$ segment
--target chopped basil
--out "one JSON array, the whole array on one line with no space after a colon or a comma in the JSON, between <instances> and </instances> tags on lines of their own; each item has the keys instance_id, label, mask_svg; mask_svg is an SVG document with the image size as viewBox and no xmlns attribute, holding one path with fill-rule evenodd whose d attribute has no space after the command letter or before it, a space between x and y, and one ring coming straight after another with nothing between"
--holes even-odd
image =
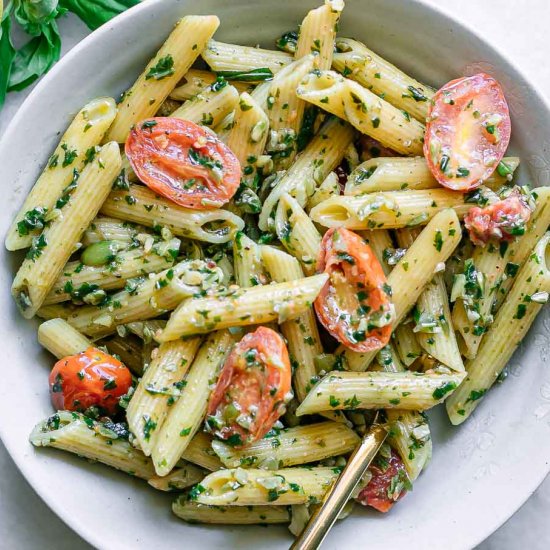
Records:
<instances>
[{"instance_id":1,"label":"chopped basil","mask_svg":"<svg viewBox=\"0 0 550 550\"><path fill-rule=\"evenodd\" d=\"M157 80L161 80L174 74L174 60L170 53L166 55L166 56L158 60L158 62L152 67L150 69L146 75L146 80L153 79Z\"/></svg>"}]
</instances>

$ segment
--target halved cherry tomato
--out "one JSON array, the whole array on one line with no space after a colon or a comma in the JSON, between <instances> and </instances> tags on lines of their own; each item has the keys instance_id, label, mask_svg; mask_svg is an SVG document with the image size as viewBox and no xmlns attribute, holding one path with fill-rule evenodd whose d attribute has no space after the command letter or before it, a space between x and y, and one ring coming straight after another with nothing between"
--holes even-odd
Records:
<instances>
[{"instance_id":1,"label":"halved cherry tomato","mask_svg":"<svg viewBox=\"0 0 550 550\"><path fill-rule=\"evenodd\" d=\"M287 348L281 336L276 332L266 327L259 327L255 332L246 334L232 351L226 360L217 384L210 397L208 406L206 427L218 437L237 448L262 438L285 411L285 406L291 397L291 368Z\"/></svg>"},{"instance_id":2,"label":"halved cherry tomato","mask_svg":"<svg viewBox=\"0 0 550 550\"><path fill-rule=\"evenodd\" d=\"M132 377L130 371L119 361L112 356L94 347L90 347L85 351L59 360L54 366L49 377L49 381L52 404L58 410L67 410L83 412L90 407L95 406L102 412L109 415L116 413L119 398L127 393L132 383Z\"/></svg>"},{"instance_id":3,"label":"halved cherry tomato","mask_svg":"<svg viewBox=\"0 0 550 550\"><path fill-rule=\"evenodd\" d=\"M220 207L231 199L239 187L241 175L240 163L231 150L213 134L197 124L176 118L158 117L145 120L135 125L131 131L126 142L125 151L131 165L140 180L153 190L163 196L182 206L198 210Z\"/></svg>"},{"instance_id":4,"label":"halved cherry tomato","mask_svg":"<svg viewBox=\"0 0 550 550\"><path fill-rule=\"evenodd\" d=\"M431 171L440 184L451 189L464 192L477 187L492 174L501 160L508 146L511 132L511 125L508 106L499 83L489 75L481 73L473 76L456 79L443 86L433 97L433 103L428 114L424 145L424 153Z\"/></svg>"},{"instance_id":5,"label":"halved cherry tomato","mask_svg":"<svg viewBox=\"0 0 550 550\"><path fill-rule=\"evenodd\" d=\"M389 458L378 456L368 469L372 476L371 480L361 491L357 497L356 500L365 506L370 506L381 512L385 512L389 511L396 501L402 498L406 494L407 490L411 485L402 461L398 454L392 450Z\"/></svg>"},{"instance_id":6,"label":"halved cherry tomato","mask_svg":"<svg viewBox=\"0 0 550 550\"><path fill-rule=\"evenodd\" d=\"M391 326L394 315L390 298L391 292L381 266L372 250L358 234L344 228L332 228L326 232L321 244L321 252L317 262L317 271L327 273L329 278L314 303L317 316L329 333L341 343L355 351L364 352L380 349L388 343L392 331Z\"/></svg>"},{"instance_id":7,"label":"halved cherry tomato","mask_svg":"<svg viewBox=\"0 0 550 550\"><path fill-rule=\"evenodd\" d=\"M503 240L509 241L525 233L526 224L529 220L532 212L523 195L515 189L508 197L483 208L473 207L469 210L464 219L465 226L469 233L471 241L477 246L484 246L490 239Z\"/></svg>"}]
</instances>

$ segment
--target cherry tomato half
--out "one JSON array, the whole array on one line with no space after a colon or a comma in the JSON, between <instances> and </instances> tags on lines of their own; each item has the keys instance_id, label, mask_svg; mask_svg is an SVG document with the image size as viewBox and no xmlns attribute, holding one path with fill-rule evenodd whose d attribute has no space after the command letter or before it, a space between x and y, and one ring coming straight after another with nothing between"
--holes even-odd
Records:
<instances>
[{"instance_id":1,"label":"cherry tomato half","mask_svg":"<svg viewBox=\"0 0 550 550\"><path fill-rule=\"evenodd\" d=\"M514 190L508 197L483 208L477 207L472 207L464 218L465 226L469 233L471 241L477 246L484 246L490 239L503 240L509 241L525 233L526 224L529 220L532 212L525 199L518 191Z\"/></svg>"},{"instance_id":2,"label":"cherry tomato half","mask_svg":"<svg viewBox=\"0 0 550 550\"><path fill-rule=\"evenodd\" d=\"M398 454L392 450L389 458L378 456L368 469L372 476L371 480L361 491L356 499L364 506L370 506L381 512L385 512L389 511L396 501L403 497L411 486L410 482L402 461Z\"/></svg>"},{"instance_id":3,"label":"cherry tomato half","mask_svg":"<svg viewBox=\"0 0 550 550\"><path fill-rule=\"evenodd\" d=\"M131 131L126 142L125 151L131 165L140 180L153 190L181 206L199 210L220 207L231 199L239 187L241 175L240 163L231 150L213 134L197 124L176 118L158 117L145 120L135 125Z\"/></svg>"},{"instance_id":4,"label":"cherry tomato half","mask_svg":"<svg viewBox=\"0 0 550 550\"><path fill-rule=\"evenodd\" d=\"M281 336L276 332L266 327L260 327L252 333L245 335L232 351L226 360L217 384L210 397L207 414L207 429L233 446L240 447L262 438L285 411L285 405L291 397L291 368L287 348Z\"/></svg>"},{"instance_id":5,"label":"cherry tomato half","mask_svg":"<svg viewBox=\"0 0 550 550\"><path fill-rule=\"evenodd\" d=\"M381 266L372 250L358 234L344 228L332 228L326 232L321 244L321 252L317 262L317 271L327 273L329 278L314 303L317 316L329 333L341 343L355 351L364 352L380 349L388 343L392 331L391 326L394 315L390 298L391 292Z\"/></svg>"},{"instance_id":6,"label":"cherry tomato half","mask_svg":"<svg viewBox=\"0 0 550 550\"><path fill-rule=\"evenodd\" d=\"M112 356L94 347L90 347L85 351L59 360L54 366L49 377L49 381L52 404L58 410L67 410L83 412L91 406L95 406L105 413L111 415L116 412L119 398L127 393L132 383L132 377L130 371L119 361Z\"/></svg>"},{"instance_id":7,"label":"cherry tomato half","mask_svg":"<svg viewBox=\"0 0 550 550\"><path fill-rule=\"evenodd\" d=\"M431 171L440 184L451 189L464 192L477 187L492 174L501 160L508 146L511 132L511 125L508 106L499 83L489 75L481 73L473 76L456 79L443 86L433 97L433 103L428 114L424 145L424 153Z\"/></svg>"}]
</instances>

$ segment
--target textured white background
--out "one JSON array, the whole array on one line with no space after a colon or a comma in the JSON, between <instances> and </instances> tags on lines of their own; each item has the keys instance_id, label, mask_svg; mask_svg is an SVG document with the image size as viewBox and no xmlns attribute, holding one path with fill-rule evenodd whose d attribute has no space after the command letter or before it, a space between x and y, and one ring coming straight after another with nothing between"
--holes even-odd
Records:
<instances>
[{"instance_id":1,"label":"textured white background","mask_svg":"<svg viewBox=\"0 0 550 550\"><path fill-rule=\"evenodd\" d=\"M550 69L548 59L550 44L548 29L550 22L550 1L543 0L425 0L469 25L497 47L544 93L550 102ZM40 500L22 477L0 442L0 549L21 550L82 550L91 548L86 543L64 525ZM546 550L550 548L550 476L519 511L504 525L480 546L477 550L512 550L527 548L531 550ZM64 53L86 35L87 29L77 20L69 16L60 22ZM26 92L10 95L0 115L0 138L10 119L25 98ZM11 365L4 365L4 369L10 369ZM369 0L364 0L367 8Z\"/></svg>"}]
</instances>

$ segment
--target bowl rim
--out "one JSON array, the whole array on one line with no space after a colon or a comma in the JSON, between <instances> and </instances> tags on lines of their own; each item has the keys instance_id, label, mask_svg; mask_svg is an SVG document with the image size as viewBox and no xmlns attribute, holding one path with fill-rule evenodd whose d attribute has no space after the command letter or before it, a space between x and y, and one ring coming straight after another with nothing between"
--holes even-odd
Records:
<instances>
[{"instance_id":1,"label":"bowl rim","mask_svg":"<svg viewBox=\"0 0 550 550\"><path fill-rule=\"evenodd\" d=\"M18 108L0 140L0 157L4 143L9 141L12 133L16 133L20 118L23 118L26 108L41 95L43 89L65 69L65 65L78 56L92 44L100 41L102 37L112 31L123 20L136 17L143 12L152 10L166 0L141 0L141 2L125 11L90 33L73 47L43 76ZM66 514L48 489L37 481L36 475L32 467L19 458L15 446L0 421L0 437L7 451L17 468L31 488L60 520L88 543L97 548L105 548L105 542L98 533L84 521L78 519L78 515ZM550 114L550 98L541 92L539 86L526 76L523 67L512 62L499 46L492 44L477 30L468 26L458 13L452 13L438 5L432 0L406 0L412 5L416 5L429 12L436 15L448 24L452 24L460 31L475 36L485 48L492 51L502 66L512 68L529 87L532 94L545 108ZM490 523L485 531L481 532L471 543L473 548L492 534L515 514L534 493L550 472L550 459L539 476L524 489L523 494L514 499L514 504L509 511L502 514L497 520ZM176 0L185 6L186 0Z\"/></svg>"}]
</instances>

